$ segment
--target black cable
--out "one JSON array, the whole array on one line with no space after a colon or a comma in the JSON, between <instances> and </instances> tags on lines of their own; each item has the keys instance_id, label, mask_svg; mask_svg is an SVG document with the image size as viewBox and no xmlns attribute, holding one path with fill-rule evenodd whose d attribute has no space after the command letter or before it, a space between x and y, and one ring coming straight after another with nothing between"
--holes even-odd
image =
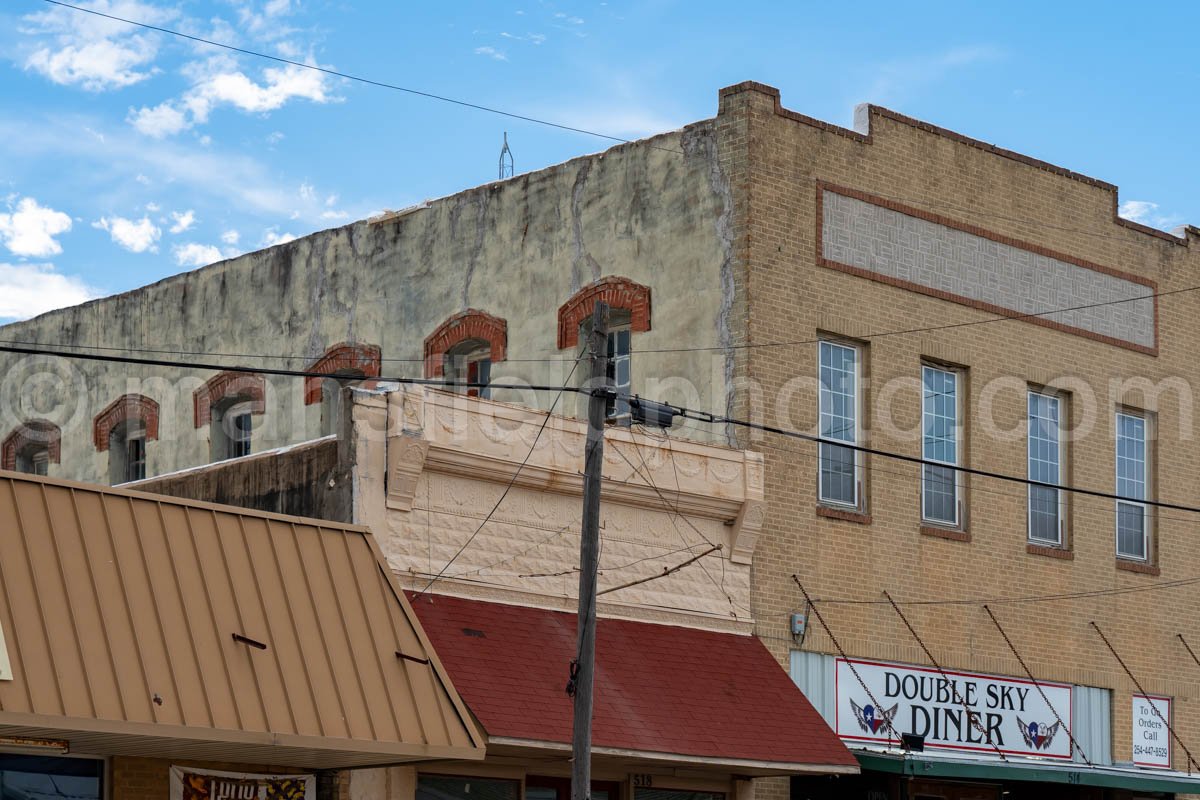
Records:
<instances>
[{"instance_id":1,"label":"black cable","mask_svg":"<svg viewBox=\"0 0 1200 800\"><path fill-rule=\"evenodd\" d=\"M203 362L184 362L159 359L144 359L125 356L76 353L21 346L0 345L0 352L54 356L70 359L233 372L291 377L346 379L344 375L322 372L222 365ZM670 405L679 417L709 424L727 424L817 443L826 443L857 452L914 464L946 467L943 463L905 454L841 442L829 442L817 436L773 426ZM371 379L402 384L452 388L483 388L576 393L590 395L599 390L569 386L569 380L562 385L538 385L490 384L432 379L380 377ZM1061 485L964 466L953 467L958 472L1031 486L1054 489L1081 495L1124 501L1131 500L1118 494L1068 485ZM1136 500L1140 505L1200 514L1200 507L1150 500Z\"/></svg>"},{"instance_id":2,"label":"black cable","mask_svg":"<svg viewBox=\"0 0 1200 800\"><path fill-rule=\"evenodd\" d=\"M536 118L449 97L363 77L215 41L166 28L97 11L57 0L42 0L47 3L103 18L185 39L210 46L310 70L351 81L388 89L523 121L596 137L620 143L631 143L633 140ZM658 149L681 154L679 150L649 145Z\"/></svg>"},{"instance_id":3,"label":"black cable","mask_svg":"<svg viewBox=\"0 0 1200 800\"><path fill-rule=\"evenodd\" d=\"M217 364L212 363L139 358L128 356L68 352L36 347L2 344L0 351L20 354L53 356L79 360L191 369L234 372L259 375L346 380L346 375L333 372ZM523 390L580 393L589 393L586 389L566 385L524 384L504 384L402 377L374 376L357 379L412 385L452 388L474 388L498 390Z\"/></svg>"}]
</instances>

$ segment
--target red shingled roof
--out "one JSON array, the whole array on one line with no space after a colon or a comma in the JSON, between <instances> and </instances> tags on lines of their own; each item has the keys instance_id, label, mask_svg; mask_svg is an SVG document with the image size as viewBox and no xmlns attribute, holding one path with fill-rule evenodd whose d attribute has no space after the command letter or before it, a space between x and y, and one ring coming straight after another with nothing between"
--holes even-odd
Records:
<instances>
[{"instance_id":1,"label":"red shingled roof","mask_svg":"<svg viewBox=\"0 0 1200 800\"><path fill-rule=\"evenodd\" d=\"M858 763L760 642L755 637L612 619L600 619L597 632L596 706L593 725L594 746L718 759L857 768ZM490 736L563 743L571 741L572 702L565 692L570 663L576 651L576 614L439 596L412 598L414 608L456 688Z\"/></svg>"}]
</instances>

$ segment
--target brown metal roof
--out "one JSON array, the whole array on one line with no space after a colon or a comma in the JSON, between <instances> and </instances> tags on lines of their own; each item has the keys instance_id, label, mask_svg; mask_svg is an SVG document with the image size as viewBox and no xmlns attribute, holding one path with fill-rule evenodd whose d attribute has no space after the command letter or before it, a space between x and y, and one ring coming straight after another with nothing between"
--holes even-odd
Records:
<instances>
[{"instance_id":1,"label":"brown metal roof","mask_svg":"<svg viewBox=\"0 0 1200 800\"><path fill-rule=\"evenodd\" d=\"M443 758L483 758L482 739L367 529L0 471L0 618L14 679L0 681L0 735L66 739L75 753L130 754L328 768Z\"/></svg>"}]
</instances>

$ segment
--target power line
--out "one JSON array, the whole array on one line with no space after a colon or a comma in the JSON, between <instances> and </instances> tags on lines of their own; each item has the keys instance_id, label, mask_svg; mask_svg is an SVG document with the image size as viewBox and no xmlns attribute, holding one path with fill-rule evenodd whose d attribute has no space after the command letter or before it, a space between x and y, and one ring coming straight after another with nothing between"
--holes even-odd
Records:
<instances>
[{"instance_id":1,"label":"power line","mask_svg":"<svg viewBox=\"0 0 1200 800\"><path fill-rule=\"evenodd\" d=\"M42 0L46 3L141 28L146 29L222 49L318 72L351 81L408 94L527 122L622 143L630 143L634 140L507 111L425 91L364 77L224 43L166 28L86 8L57 0ZM682 154L679 150L651 145L656 149Z\"/></svg>"},{"instance_id":2,"label":"power line","mask_svg":"<svg viewBox=\"0 0 1200 800\"><path fill-rule=\"evenodd\" d=\"M1200 583L1200 576L1191 577L1136 586L1041 595L998 597L982 597L951 599L895 600L896 604L904 606L967 606L1035 603L1085 599L1176 588ZM889 605L886 600L878 600L839 598L814 598L813 602L825 605Z\"/></svg>"},{"instance_id":3,"label":"power line","mask_svg":"<svg viewBox=\"0 0 1200 800\"><path fill-rule=\"evenodd\" d=\"M343 374L274 368L261 368L159 359L143 359L126 356L76 353L22 346L0 345L0 352L53 356L71 359L190 369L225 371L292 377L346 379ZM762 431L818 444L825 443L856 452L913 464L946 467L943 463L905 454L854 444L827 441L818 436L784 428L671 405L678 417L712 425L729 425ZM405 385L417 385L448 388L481 388L544 391L592 395L597 389L571 386L569 378L563 385L513 384L489 384L431 379L379 377L371 379ZM961 473L1031 486L1035 486L1117 501L1130 499L1114 493L1063 484L1056 484L965 466L952 467ZM1137 500L1140 505L1200 514L1200 507L1154 500ZM577 360L571 371L572 376L578 364Z\"/></svg>"}]
</instances>

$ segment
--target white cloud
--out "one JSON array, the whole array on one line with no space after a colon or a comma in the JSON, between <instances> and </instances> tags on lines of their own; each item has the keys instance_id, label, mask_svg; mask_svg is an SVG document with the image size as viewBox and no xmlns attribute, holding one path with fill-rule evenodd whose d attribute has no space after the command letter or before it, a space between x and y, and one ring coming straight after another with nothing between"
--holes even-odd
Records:
<instances>
[{"instance_id":1,"label":"white cloud","mask_svg":"<svg viewBox=\"0 0 1200 800\"><path fill-rule=\"evenodd\" d=\"M146 217L136 221L120 217L103 218L93 223L93 227L104 230L110 233L112 241L125 249L135 253L150 252L157 252L156 243L161 236L161 229Z\"/></svg>"},{"instance_id":2,"label":"white cloud","mask_svg":"<svg viewBox=\"0 0 1200 800\"><path fill-rule=\"evenodd\" d=\"M18 264L0 263L0 320L10 321L32 317L55 309L78 304L100 296L100 292L88 286L80 278L57 273L51 264Z\"/></svg>"},{"instance_id":3,"label":"white cloud","mask_svg":"<svg viewBox=\"0 0 1200 800\"><path fill-rule=\"evenodd\" d=\"M307 202L315 200L316 194L315 188L310 184L306 182L303 182L300 187L299 191L299 195L301 199Z\"/></svg>"},{"instance_id":4,"label":"white cloud","mask_svg":"<svg viewBox=\"0 0 1200 800\"><path fill-rule=\"evenodd\" d=\"M188 230L195 224L195 215L193 210L190 209L184 212L171 212L170 216L174 222L169 229L171 234L178 234Z\"/></svg>"},{"instance_id":5,"label":"white cloud","mask_svg":"<svg viewBox=\"0 0 1200 800\"><path fill-rule=\"evenodd\" d=\"M1120 203L1117 215L1128 220L1163 230L1170 230L1182 224L1183 219L1180 215L1160 213L1158 204L1148 201L1131 200Z\"/></svg>"},{"instance_id":6,"label":"white cloud","mask_svg":"<svg viewBox=\"0 0 1200 800\"><path fill-rule=\"evenodd\" d=\"M877 103L895 103L902 102L925 87L938 82L952 75L960 74L966 68L1002 60L1006 55L1004 51L993 45L984 44L955 47L936 53L871 65L872 83L864 93L866 101ZM858 102L865 98L860 96L854 100Z\"/></svg>"},{"instance_id":7,"label":"white cloud","mask_svg":"<svg viewBox=\"0 0 1200 800\"><path fill-rule=\"evenodd\" d=\"M290 233L278 233L274 227L265 231L262 240L261 246L268 247L284 244L295 240L297 236Z\"/></svg>"},{"instance_id":8,"label":"white cloud","mask_svg":"<svg viewBox=\"0 0 1200 800\"><path fill-rule=\"evenodd\" d=\"M496 60L503 61L507 61L508 59L505 53L490 46L483 46L475 48L474 53L477 55L487 56Z\"/></svg>"},{"instance_id":9,"label":"white cloud","mask_svg":"<svg viewBox=\"0 0 1200 800\"><path fill-rule=\"evenodd\" d=\"M139 109L130 109L127 120L137 131L154 138L161 138L177 134L192 126L185 115L170 100L153 107L143 107Z\"/></svg>"},{"instance_id":10,"label":"white cloud","mask_svg":"<svg viewBox=\"0 0 1200 800\"><path fill-rule=\"evenodd\" d=\"M161 208L158 204L153 202L150 202L145 205L146 210L151 213L155 213L160 212Z\"/></svg>"},{"instance_id":11,"label":"white cloud","mask_svg":"<svg viewBox=\"0 0 1200 800\"><path fill-rule=\"evenodd\" d=\"M152 63L157 55L159 36L113 20L64 8L55 8L25 16L23 32L40 37L39 45L25 58L25 68L42 74L53 82L64 85L77 85L90 92L117 89L143 81L153 73ZM95 0L81 5L91 10L159 25L177 17L174 10L132 0Z\"/></svg>"},{"instance_id":12,"label":"white cloud","mask_svg":"<svg viewBox=\"0 0 1200 800\"><path fill-rule=\"evenodd\" d=\"M343 220L349 218L350 214L344 211L331 210L322 212L321 217L322 220Z\"/></svg>"},{"instance_id":13,"label":"white cloud","mask_svg":"<svg viewBox=\"0 0 1200 800\"><path fill-rule=\"evenodd\" d=\"M547 37L542 34L528 33L524 35L517 35L507 32L501 32L500 37L516 41L525 41L535 45L540 45L544 43Z\"/></svg>"},{"instance_id":14,"label":"white cloud","mask_svg":"<svg viewBox=\"0 0 1200 800\"><path fill-rule=\"evenodd\" d=\"M237 245L240 239L240 233L236 230L232 229L226 231L221 234L221 240L224 244L232 246Z\"/></svg>"},{"instance_id":15,"label":"white cloud","mask_svg":"<svg viewBox=\"0 0 1200 800\"><path fill-rule=\"evenodd\" d=\"M194 71L196 84L177 100L168 100L156 106L131 109L127 121L142 133L157 138L173 135L207 122L214 109L228 105L248 113L264 114L279 109L293 99L305 99L318 104L328 103L336 99L329 94L325 74L289 64L286 68L268 68L263 71L263 83L257 83L239 70L206 72L204 67L196 66ZM229 67L224 59L213 59L208 64Z\"/></svg>"},{"instance_id":16,"label":"white cloud","mask_svg":"<svg viewBox=\"0 0 1200 800\"><path fill-rule=\"evenodd\" d=\"M0 213L0 237L9 251L15 255L33 257L45 257L61 253L63 249L55 237L70 230L73 223L69 215L41 205L32 197L24 197L12 209L12 198L8 199L11 213Z\"/></svg>"},{"instance_id":17,"label":"white cloud","mask_svg":"<svg viewBox=\"0 0 1200 800\"><path fill-rule=\"evenodd\" d=\"M193 243L188 243L172 248L177 265L188 267L200 267L213 263L222 259L222 254L216 246Z\"/></svg>"}]
</instances>

